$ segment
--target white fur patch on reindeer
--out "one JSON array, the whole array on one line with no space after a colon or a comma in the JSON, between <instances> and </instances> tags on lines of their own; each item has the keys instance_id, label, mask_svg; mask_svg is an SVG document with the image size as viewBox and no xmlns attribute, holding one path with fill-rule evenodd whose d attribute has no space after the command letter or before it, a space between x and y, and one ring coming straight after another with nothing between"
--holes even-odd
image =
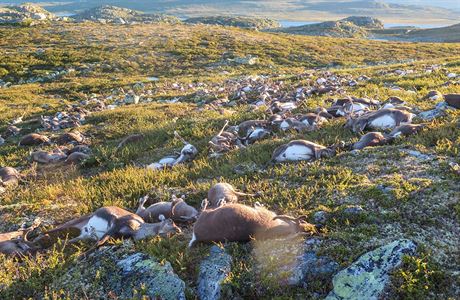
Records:
<instances>
[{"instance_id":1,"label":"white fur patch on reindeer","mask_svg":"<svg viewBox=\"0 0 460 300\"><path fill-rule=\"evenodd\" d=\"M314 156L313 152L311 148L299 145L294 145L289 147L275 159L278 161L294 161L309 160Z\"/></svg>"},{"instance_id":2,"label":"white fur patch on reindeer","mask_svg":"<svg viewBox=\"0 0 460 300\"><path fill-rule=\"evenodd\" d=\"M90 218L88 222L83 229L82 233L83 232L89 236L97 237L97 239L99 239L103 237L107 232L109 230L109 226L108 222L104 219L97 216L94 216Z\"/></svg>"},{"instance_id":3,"label":"white fur patch on reindeer","mask_svg":"<svg viewBox=\"0 0 460 300\"><path fill-rule=\"evenodd\" d=\"M388 115L384 115L378 118L377 118L370 122L370 126L376 128L385 129L392 128L396 126L396 122L394 118L392 116Z\"/></svg>"}]
</instances>

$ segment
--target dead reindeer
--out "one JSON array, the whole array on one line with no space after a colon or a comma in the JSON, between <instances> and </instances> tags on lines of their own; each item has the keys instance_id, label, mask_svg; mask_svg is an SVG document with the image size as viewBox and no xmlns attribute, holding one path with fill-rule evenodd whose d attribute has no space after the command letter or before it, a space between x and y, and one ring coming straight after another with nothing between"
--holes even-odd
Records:
<instances>
[{"instance_id":1,"label":"dead reindeer","mask_svg":"<svg viewBox=\"0 0 460 300\"><path fill-rule=\"evenodd\" d=\"M79 144L84 142L85 141L85 137L78 131L75 131L71 132L65 133L58 137L55 141L58 145L75 144Z\"/></svg>"},{"instance_id":2,"label":"dead reindeer","mask_svg":"<svg viewBox=\"0 0 460 300\"><path fill-rule=\"evenodd\" d=\"M447 94L443 96L448 105L457 109L460 109L460 94Z\"/></svg>"},{"instance_id":3,"label":"dead reindeer","mask_svg":"<svg viewBox=\"0 0 460 300\"><path fill-rule=\"evenodd\" d=\"M210 188L208 192L206 202L207 200L207 207L215 208L225 203L234 203L238 202L238 197L242 196L243 197L249 196L252 197L257 196L254 194L248 194L237 191L234 188L231 184L221 182L216 184Z\"/></svg>"},{"instance_id":4,"label":"dead reindeer","mask_svg":"<svg viewBox=\"0 0 460 300\"><path fill-rule=\"evenodd\" d=\"M298 132L305 132L310 131L314 129L312 126L307 125L304 123L295 119L296 118L288 118L284 120L283 121L280 125L280 129L283 131L294 130Z\"/></svg>"},{"instance_id":5,"label":"dead reindeer","mask_svg":"<svg viewBox=\"0 0 460 300\"><path fill-rule=\"evenodd\" d=\"M334 156L339 145L335 145L330 147L326 147L309 141L303 140L295 140L283 145L282 145L275 149L272 156L272 162L278 163L282 162L291 161L303 161L316 160L322 158L326 158Z\"/></svg>"},{"instance_id":6,"label":"dead reindeer","mask_svg":"<svg viewBox=\"0 0 460 300\"><path fill-rule=\"evenodd\" d=\"M236 148L242 148L244 147L241 142L236 129L235 132L225 131L225 129L228 125L228 120L226 122L218 134L211 139L208 143L210 145L211 149L214 153L224 153Z\"/></svg>"},{"instance_id":7,"label":"dead reindeer","mask_svg":"<svg viewBox=\"0 0 460 300\"><path fill-rule=\"evenodd\" d=\"M163 217L159 223L146 223L140 216L118 207L112 206L98 208L95 212L70 221L44 233L41 237L37 238L37 242L44 244L52 242L58 238L67 235L73 237L68 243L72 243L83 240L93 240L97 241L96 247L101 246L111 238L131 238L135 240L139 240L158 235L165 235L176 232L182 232L171 219L166 219Z\"/></svg>"},{"instance_id":8,"label":"dead reindeer","mask_svg":"<svg viewBox=\"0 0 460 300\"><path fill-rule=\"evenodd\" d=\"M191 144L187 142L176 132L174 132L175 136L181 140L185 145L182 149L178 156L168 156L161 159L157 162L151 164L146 167L149 169L154 170L158 170L163 169L168 167L172 167L178 164L193 160L198 153L198 150Z\"/></svg>"},{"instance_id":9,"label":"dead reindeer","mask_svg":"<svg viewBox=\"0 0 460 300\"><path fill-rule=\"evenodd\" d=\"M398 126L411 123L413 118L415 115L406 111L394 109L381 109L381 110L369 112L361 116L356 116L351 112L345 125L344 126L351 129L356 133L361 132L365 129L369 127L382 130L392 129Z\"/></svg>"},{"instance_id":10,"label":"dead reindeer","mask_svg":"<svg viewBox=\"0 0 460 300\"><path fill-rule=\"evenodd\" d=\"M384 102L382 107L383 109L388 108L393 108L405 105L405 101L398 97L392 96L394 97L390 97Z\"/></svg>"},{"instance_id":11,"label":"dead reindeer","mask_svg":"<svg viewBox=\"0 0 460 300\"><path fill-rule=\"evenodd\" d=\"M194 208L185 202L184 197L178 198L173 194L171 202L161 202L155 203L146 208L144 206L147 201L148 201L149 197L147 196L140 198L139 202L139 206L136 212L144 221L150 223L159 221L161 215L176 222L186 222L195 221L198 215L198 211Z\"/></svg>"},{"instance_id":12,"label":"dead reindeer","mask_svg":"<svg viewBox=\"0 0 460 300\"><path fill-rule=\"evenodd\" d=\"M272 134L271 130L268 129L263 127L252 127L244 138L243 141L244 141L244 145L247 146L265 138Z\"/></svg>"},{"instance_id":13,"label":"dead reindeer","mask_svg":"<svg viewBox=\"0 0 460 300\"><path fill-rule=\"evenodd\" d=\"M317 128L323 124L328 122L328 119L320 114L318 113L308 113L306 114L297 116L296 119L303 123L311 128Z\"/></svg>"},{"instance_id":14,"label":"dead reindeer","mask_svg":"<svg viewBox=\"0 0 460 300\"><path fill-rule=\"evenodd\" d=\"M247 242L254 238L259 240L283 237L298 234L304 234L311 235L317 232L316 226L306 222L306 217L293 218L286 216L280 216L262 207L251 207L239 204L229 204L213 209L203 210L194 226L192 238L188 246L191 247L198 242Z\"/></svg>"},{"instance_id":15,"label":"dead reindeer","mask_svg":"<svg viewBox=\"0 0 460 300\"><path fill-rule=\"evenodd\" d=\"M239 136L241 136L246 137L250 131L254 129L255 128L268 128L269 126L269 121L265 120L248 120L239 124L236 128L238 132Z\"/></svg>"},{"instance_id":16,"label":"dead reindeer","mask_svg":"<svg viewBox=\"0 0 460 300\"><path fill-rule=\"evenodd\" d=\"M6 132L3 134L7 137L14 136L20 135L19 134L22 129L17 127L18 126L13 125L9 125L7 128Z\"/></svg>"},{"instance_id":17,"label":"dead reindeer","mask_svg":"<svg viewBox=\"0 0 460 300\"><path fill-rule=\"evenodd\" d=\"M86 154L90 155L92 152L90 148L86 145L79 145L75 146L67 151L67 155L69 155L75 152L85 153Z\"/></svg>"},{"instance_id":18,"label":"dead reindeer","mask_svg":"<svg viewBox=\"0 0 460 300\"><path fill-rule=\"evenodd\" d=\"M45 164L57 163L57 162L65 160L67 157L67 155L59 149L54 150L56 151L51 152L39 150L40 151L31 152L30 155L30 159L34 162Z\"/></svg>"},{"instance_id":19,"label":"dead reindeer","mask_svg":"<svg viewBox=\"0 0 460 300\"><path fill-rule=\"evenodd\" d=\"M12 187L17 186L21 177L21 175L15 168L9 167L4 167L0 168L0 186L8 187Z\"/></svg>"},{"instance_id":20,"label":"dead reindeer","mask_svg":"<svg viewBox=\"0 0 460 300\"><path fill-rule=\"evenodd\" d=\"M10 256L21 257L26 255L33 254L42 249L40 245L33 241L28 241L28 234L37 228L40 224L40 220L36 220L31 227L19 230L12 232L0 234L0 253Z\"/></svg>"},{"instance_id":21,"label":"dead reindeer","mask_svg":"<svg viewBox=\"0 0 460 300\"><path fill-rule=\"evenodd\" d=\"M394 138L402 136L408 136L416 134L421 130L427 126L427 124L408 124L406 125L402 125L397 127L393 129L389 135L390 137Z\"/></svg>"},{"instance_id":22,"label":"dead reindeer","mask_svg":"<svg viewBox=\"0 0 460 300\"><path fill-rule=\"evenodd\" d=\"M35 133L31 133L23 137L19 143L18 146L31 146L44 144L48 144L50 143L50 139L47 137L43 135Z\"/></svg>"},{"instance_id":23,"label":"dead reindeer","mask_svg":"<svg viewBox=\"0 0 460 300\"><path fill-rule=\"evenodd\" d=\"M318 115L328 120L334 118L334 116L328 112L328 110L322 107L318 107L315 112Z\"/></svg>"},{"instance_id":24,"label":"dead reindeer","mask_svg":"<svg viewBox=\"0 0 460 300\"><path fill-rule=\"evenodd\" d=\"M337 109L336 115L341 116L347 116L349 111L353 111L356 115L361 115L369 111L369 105L362 103L358 102L354 102L350 97L349 102L344 103L341 107Z\"/></svg>"},{"instance_id":25,"label":"dead reindeer","mask_svg":"<svg viewBox=\"0 0 460 300\"><path fill-rule=\"evenodd\" d=\"M72 153L68 155L64 162L67 164L81 164L88 160L91 156L85 153L81 152L72 152Z\"/></svg>"},{"instance_id":26,"label":"dead reindeer","mask_svg":"<svg viewBox=\"0 0 460 300\"><path fill-rule=\"evenodd\" d=\"M115 148L115 152L117 152L129 144L138 142L144 139L145 136L142 134L134 134L127 136L121 140L116 149Z\"/></svg>"},{"instance_id":27,"label":"dead reindeer","mask_svg":"<svg viewBox=\"0 0 460 300\"><path fill-rule=\"evenodd\" d=\"M286 102L274 101L271 105L269 111L274 114L277 113L282 113L289 112L297 108L297 104L294 102Z\"/></svg>"},{"instance_id":28,"label":"dead reindeer","mask_svg":"<svg viewBox=\"0 0 460 300\"><path fill-rule=\"evenodd\" d=\"M383 134L379 132L369 132L361 137L359 141L353 144L352 147L353 150L359 150L363 149L367 147L371 147L384 145L392 140L392 138Z\"/></svg>"}]
</instances>

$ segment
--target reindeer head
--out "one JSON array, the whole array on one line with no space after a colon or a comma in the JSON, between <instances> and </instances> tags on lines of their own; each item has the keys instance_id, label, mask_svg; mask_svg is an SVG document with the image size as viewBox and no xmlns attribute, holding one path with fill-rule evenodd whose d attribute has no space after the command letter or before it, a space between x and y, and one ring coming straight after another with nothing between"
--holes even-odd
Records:
<instances>
[{"instance_id":1,"label":"reindeer head","mask_svg":"<svg viewBox=\"0 0 460 300\"><path fill-rule=\"evenodd\" d=\"M171 233L180 233L182 232L180 228L179 227L175 225L174 221L171 219L167 219L162 215L159 216L160 222L160 228L158 232L158 234L163 236L167 235Z\"/></svg>"},{"instance_id":2,"label":"reindeer head","mask_svg":"<svg viewBox=\"0 0 460 300\"><path fill-rule=\"evenodd\" d=\"M313 224L307 222L307 216L301 216L297 218L296 218L289 216L284 215L280 215L275 217L274 216L273 220L281 220L291 225L295 230L296 231L292 233L300 233L305 234L312 235L317 233L317 227Z\"/></svg>"}]
</instances>

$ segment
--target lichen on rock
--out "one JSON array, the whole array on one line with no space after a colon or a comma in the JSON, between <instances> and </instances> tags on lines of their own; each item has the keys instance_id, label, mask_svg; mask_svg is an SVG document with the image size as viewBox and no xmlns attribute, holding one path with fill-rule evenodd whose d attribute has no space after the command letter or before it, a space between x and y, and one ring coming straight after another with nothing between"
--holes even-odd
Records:
<instances>
[{"instance_id":1,"label":"lichen on rock","mask_svg":"<svg viewBox=\"0 0 460 300\"><path fill-rule=\"evenodd\" d=\"M129 250L129 242L125 242L125 245L121 246L106 247L92 254L83 260L78 262L72 267L62 276L56 279L51 285L51 289L56 291L63 290L70 296L75 298L90 294L93 299L105 298L110 294L118 297L121 299L130 299L145 296L155 299L159 297L162 299L185 299L185 284L174 272L169 262L162 263L158 262L155 258L143 253L135 253Z\"/></svg>"},{"instance_id":2,"label":"lichen on rock","mask_svg":"<svg viewBox=\"0 0 460 300\"><path fill-rule=\"evenodd\" d=\"M378 299L390 280L390 272L401 265L403 256L415 254L416 246L411 240L398 240L386 245L385 245L363 255L350 266L336 274L333 279L333 283L334 287L327 297L326 300L343 299Z\"/></svg>"},{"instance_id":3,"label":"lichen on rock","mask_svg":"<svg viewBox=\"0 0 460 300\"><path fill-rule=\"evenodd\" d=\"M232 258L225 250L217 246L211 247L209 255L201 262L198 281L198 292L199 298L203 300L220 299L221 291L221 285L225 279L229 274L231 270Z\"/></svg>"}]
</instances>

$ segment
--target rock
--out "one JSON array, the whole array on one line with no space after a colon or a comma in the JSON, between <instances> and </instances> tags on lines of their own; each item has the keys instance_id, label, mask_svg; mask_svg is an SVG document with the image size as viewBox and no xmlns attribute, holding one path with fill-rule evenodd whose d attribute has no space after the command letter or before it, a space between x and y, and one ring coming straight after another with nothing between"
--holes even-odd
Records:
<instances>
[{"instance_id":1,"label":"rock","mask_svg":"<svg viewBox=\"0 0 460 300\"><path fill-rule=\"evenodd\" d=\"M381 20L374 18L366 16L351 16L341 20L342 21L344 21L349 22L361 27L372 29L384 29L384 24Z\"/></svg>"},{"instance_id":2,"label":"rock","mask_svg":"<svg viewBox=\"0 0 460 300\"><path fill-rule=\"evenodd\" d=\"M418 114L418 117L425 121L430 121L436 118L441 117L445 115L445 111L443 109L439 109L438 108L431 110L422 112Z\"/></svg>"},{"instance_id":3,"label":"rock","mask_svg":"<svg viewBox=\"0 0 460 300\"><path fill-rule=\"evenodd\" d=\"M89 21L101 23L125 24L144 23L158 23L177 24L182 22L177 17L161 14L148 14L125 8L107 5L102 6L96 7L82 12L72 17L74 19L80 22Z\"/></svg>"},{"instance_id":4,"label":"rock","mask_svg":"<svg viewBox=\"0 0 460 300\"><path fill-rule=\"evenodd\" d=\"M421 160L428 160L432 158L430 155L428 155L424 154L419 151L413 150L409 150L405 152L407 153L407 154Z\"/></svg>"},{"instance_id":5,"label":"rock","mask_svg":"<svg viewBox=\"0 0 460 300\"><path fill-rule=\"evenodd\" d=\"M348 207L343 210L343 213L350 215L358 215L364 212L364 210L361 206L357 205L358 206L352 206Z\"/></svg>"},{"instance_id":6,"label":"rock","mask_svg":"<svg viewBox=\"0 0 460 300\"><path fill-rule=\"evenodd\" d=\"M415 254L416 246L412 241L403 239L395 241L389 244L385 245L363 255L355 262L347 268L336 274L333 279L333 289L326 298L327 300L340 299L379 299L382 293L390 280L390 272L401 265L403 255L411 255Z\"/></svg>"},{"instance_id":7,"label":"rock","mask_svg":"<svg viewBox=\"0 0 460 300\"><path fill-rule=\"evenodd\" d=\"M306 240L300 236L295 238L281 239L266 241L259 241L254 244L253 254L257 260L257 268L262 277L271 281L275 284L287 286L301 286L306 287L311 283L315 281L321 281L324 283L330 282L332 275L338 271L339 267L338 263L325 256L319 256L316 254L320 244L321 240L317 238L310 238Z\"/></svg>"},{"instance_id":8,"label":"rock","mask_svg":"<svg viewBox=\"0 0 460 300\"><path fill-rule=\"evenodd\" d=\"M203 300L220 299L221 297L221 284L229 274L231 270L232 257L224 251L226 250L216 246L212 246L209 256L201 262L198 280L198 297Z\"/></svg>"},{"instance_id":9,"label":"rock","mask_svg":"<svg viewBox=\"0 0 460 300\"><path fill-rule=\"evenodd\" d=\"M78 262L67 271L64 275L57 278L51 283L51 288L55 290L64 289L73 298L86 298L86 295L91 295L91 299L106 299L108 294L115 296L120 299L127 299L142 298L141 295L151 299L185 299L185 283L174 273L169 261L163 264L158 262L155 258L143 253L133 253L128 249L133 247L129 241L120 247L105 247L93 253L87 258Z\"/></svg>"},{"instance_id":10,"label":"rock","mask_svg":"<svg viewBox=\"0 0 460 300\"><path fill-rule=\"evenodd\" d=\"M239 16L210 16L208 17L196 17L187 19L183 22L191 24L204 24L215 25L230 26L260 30L272 28L276 28L281 27L280 23L274 20L266 18L247 17Z\"/></svg>"},{"instance_id":11,"label":"rock","mask_svg":"<svg viewBox=\"0 0 460 300\"><path fill-rule=\"evenodd\" d=\"M245 57L237 57L233 59L227 59L227 62L231 64L238 65L253 65L257 64L259 60L258 59L257 57L254 57L250 55L249 55Z\"/></svg>"},{"instance_id":12,"label":"rock","mask_svg":"<svg viewBox=\"0 0 460 300\"><path fill-rule=\"evenodd\" d=\"M291 277L287 280L289 285L299 285L303 283L304 286L308 286L309 282L320 280L329 280L339 269L339 264L331 259L325 256L319 256L313 251L306 251L302 256L298 258L298 264L293 268Z\"/></svg>"},{"instance_id":13,"label":"rock","mask_svg":"<svg viewBox=\"0 0 460 300\"><path fill-rule=\"evenodd\" d=\"M44 23L42 22L57 20L58 18L53 14L47 11L40 6L29 3L14 6L0 7L0 24L16 24L33 25L37 23Z\"/></svg>"},{"instance_id":14,"label":"rock","mask_svg":"<svg viewBox=\"0 0 460 300\"><path fill-rule=\"evenodd\" d=\"M323 224L326 223L327 219L327 213L324 211L318 211L314 214L313 219L315 223Z\"/></svg>"}]
</instances>

